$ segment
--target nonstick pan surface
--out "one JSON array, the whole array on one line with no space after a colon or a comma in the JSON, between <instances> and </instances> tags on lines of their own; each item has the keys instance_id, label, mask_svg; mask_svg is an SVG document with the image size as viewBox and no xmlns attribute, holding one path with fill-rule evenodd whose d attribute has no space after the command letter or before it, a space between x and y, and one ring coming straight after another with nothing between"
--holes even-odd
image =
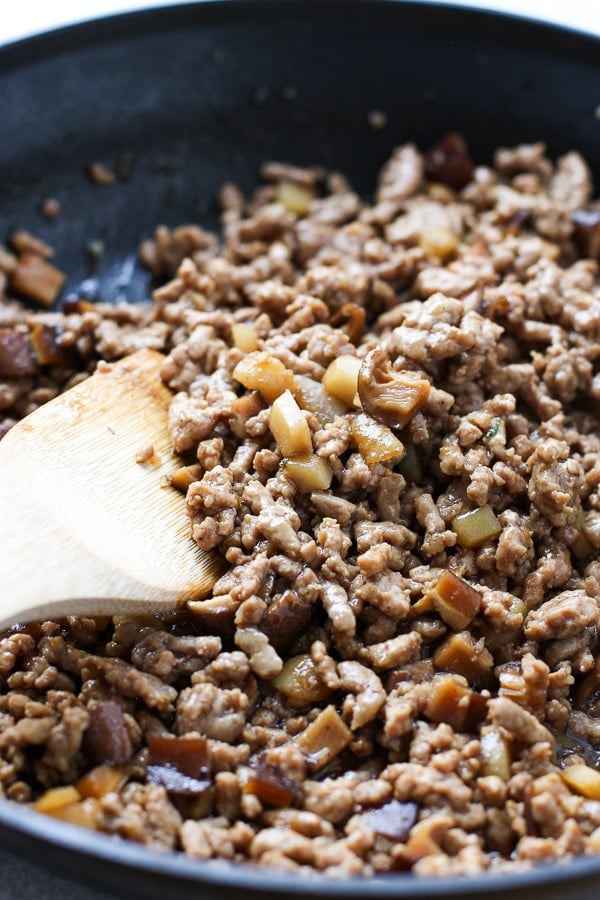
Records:
<instances>
[{"instance_id":1,"label":"nonstick pan surface","mask_svg":"<svg viewBox=\"0 0 600 900\"><path fill-rule=\"evenodd\" d=\"M377 171L396 144L409 140L428 147L449 129L463 132L478 163L490 163L495 146L545 140L551 157L576 148L586 156L600 186L600 39L514 17L442 6L384 0L233 2L215 1L135 13L63 29L0 49L0 241L17 228L25 228L53 244L57 266L70 273L65 293L115 300L147 298L151 285L136 261L136 247L158 224L175 225L193 221L216 226L216 190L223 181L232 180L248 189L254 184L259 164L266 159L321 165L344 172L363 195L371 195ZM600 896L600 859L589 858L508 876L418 881L404 875L343 883L200 863L79 830L6 803L0 805L0 839L5 846L39 862L128 897L265 898L302 897L472 897L595 900ZM89 164L99 159L122 174L111 189L93 185L85 175ZM63 215L50 222L39 214L40 201L47 195L59 198ZM373 131L367 120L373 109L385 112L387 127ZM101 243L104 254L92 253Z\"/></svg>"}]
</instances>

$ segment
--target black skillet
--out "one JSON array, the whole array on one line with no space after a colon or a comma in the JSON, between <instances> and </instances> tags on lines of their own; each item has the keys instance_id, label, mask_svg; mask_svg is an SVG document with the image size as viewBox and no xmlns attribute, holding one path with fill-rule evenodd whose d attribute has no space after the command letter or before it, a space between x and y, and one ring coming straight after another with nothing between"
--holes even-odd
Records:
<instances>
[{"instance_id":1,"label":"black skillet","mask_svg":"<svg viewBox=\"0 0 600 900\"><path fill-rule=\"evenodd\" d=\"M135 248L156 224L216 223L215 192L224 179L251 188L260 162L270 158L342 170L365 197L373 190L376 171L396 144L410 139L427 148L449 129L463 132L477 161L488 163L496 146L544 139L552 157L577 147L588 157L600 186L600 39L516 18L444 6L382 0L235 2L216 1L125 15L61 30L0 49L0 241L16 228L27 228L56 247L56 263L71 274L64 294L141 299L149 294L149 280L136 263ZM72 828L4 802L0 807L0 841L7 848L74 877L129 897L194 898L375 897L420 898L463 897L593 900L600 898L600 856L507 876L417 881L404 875L375 880L340 882L195 862ZM91 184L85 170L95 160L117 169L120 181L111 188ZM45 196L58 197L64 213L50 222L38 214ZM377 131L369 126L369 112L384 111L388 125Z\"/></svg>"}]
</instances>

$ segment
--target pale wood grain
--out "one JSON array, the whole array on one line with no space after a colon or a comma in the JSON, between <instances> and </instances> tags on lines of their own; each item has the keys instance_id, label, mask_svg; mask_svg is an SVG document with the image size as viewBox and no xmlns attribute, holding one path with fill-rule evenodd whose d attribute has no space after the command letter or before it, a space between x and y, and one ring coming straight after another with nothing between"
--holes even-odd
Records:
<instances>
[{"instance_id":1,"label":"pale wood grain","mask_svg":"<svg viewBox=\"0 0 600 900\"><path fill-rule=\"evenodd\" d=\"M103 365L92 377L43 406L12 428L0 442L0 626L61 615L80 614L98 615L168 609L208 594L221 571L216 558L199 550L192 540L183 495L165 483L166 476L182 464L172 453L167 427L167 412L172 395L159 378L163 355L146 349L110 366ZM141 450L154 447L153 459L143 463L135 461Z\"/></svg>"}]
</instances>

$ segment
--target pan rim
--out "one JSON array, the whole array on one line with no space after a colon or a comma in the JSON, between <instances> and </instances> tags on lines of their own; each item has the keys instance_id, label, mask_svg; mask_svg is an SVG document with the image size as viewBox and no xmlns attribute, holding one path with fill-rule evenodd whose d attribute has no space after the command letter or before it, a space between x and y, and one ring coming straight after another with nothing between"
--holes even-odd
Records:
<instances>
[{"instance_id":1,"label":"pan rim","mask_svg":"<svg viewBox=\"0 0 600 900\"><path fill-rule=\"evenodd\" d=\"M442 0L318 0L317 4L304 0L191 0L191 2L177 2L84 19L0 44L0 72L32 63L49 56L125 36L156 33L165 27L174 28L193 25L225 24L225 16L227 23L277 17L279 22L289 22L298 17L305 18L307 6L311 7L311 18L324 20L342 15L350 20L369 15L377 8L377 15L419 24L426 19L433 28L445 28L449 22L458 31L487 30L498 39L505 39L535 48L544 47L549 53L558 52L565 58L575 58L598 63L600 34L515 12L472 6L464 6Z\"/></svg>"},{"instance_id":2,"label":"pan rim","mask_svg":"<svg viewBox=\"0 0 600 900\"><path fill-rule=\"evenodd\" d=\"M133 871L177 879L175 883L261 891L266 895L281 892L300 897L351 897L400 898L410 900L417 898L442 898L457 894L467 897L478 898L520 890L540 888L548 884L561 885L577 880L596 880L600 874L600 856L580 856L568 862L550 862L515 872L493 873L488 870L474 876L418 877L405 873L367 877L336 879L319 874L298 877L281 871L260 869L245 863L233 863L221 860L192 859L183 853L161 853L127 840L95 832L57 820L4 799L0 804L0 834L10 831L43 843L49 848L69 851L81 858L104 862Z\"/></svg>"},{"instance_id":3,"label":"pan rim","mask_svg":"<svg viewBox=\"0 0 600 900\"><path fill-rule=\"evenodd\" d=\"M79 22L34 35L0 46L0 74L39 62L49 57L137 34L154 34L164 29L241 22L276 16L279 22L293 21L295 17L338 17L340 13L358 19L375 11L396 21L421 23L426 19L441 29L450 22L458 30L489 33L512 44L543 47L548 54L594 62L600 71L600 35L518 14L439 2L419 2L415 0L320 0L311 7L305 0L197 0L193 2L137 10ZM546 885L600 877L600 857L580 857L567 862L550 863L514 873L486 873L471 877L417 878L406 874L337 880L321 875L299 878L283 873L261 870L245 864L194 860L182 854L162 854L130 842L71 826L5 800L0 803L0 832L34 838L47 846L69 851L81 857L109 862L128 869L171 877L185 883L226 888L260 890L266 895L279 891L298 896L362 897L366 896L408 898L419 896L442 897L458 893L471 898Z\"/></svg>"}]
</instances>

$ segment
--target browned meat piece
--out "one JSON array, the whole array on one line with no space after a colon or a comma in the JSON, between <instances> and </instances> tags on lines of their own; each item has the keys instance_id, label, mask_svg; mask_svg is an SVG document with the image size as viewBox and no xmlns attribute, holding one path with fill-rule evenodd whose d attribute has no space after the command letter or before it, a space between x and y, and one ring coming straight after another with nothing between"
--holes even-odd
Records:
<instances>
[{"instance_id":1,"label":"browned meat piece","mask_svg":"<svg viewBox=\"0 0 600 900\"><path fill-rule=\"evenodd\" d=\"M595 599L588 596L583 590L563 591L554 598L546 601L536 610L530 611L526 618L524 628L527 638L537 641L553 639L566 638L579 633L588 626L597 624L599 617L598 605Z\"/></svg>"}]
</instances>

